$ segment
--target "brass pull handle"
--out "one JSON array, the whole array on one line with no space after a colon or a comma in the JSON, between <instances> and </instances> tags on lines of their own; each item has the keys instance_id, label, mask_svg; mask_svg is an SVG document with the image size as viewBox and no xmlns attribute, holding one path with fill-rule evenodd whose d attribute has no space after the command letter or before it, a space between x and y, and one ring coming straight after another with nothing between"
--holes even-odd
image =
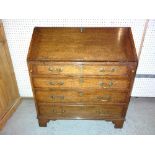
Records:
<instances>
[{"instance_id":1,"label":"brass pull handle","mask_svg":"<svg viewBox=\"0 0 155 155\"><path fill-rule=\"evenodd\" d=\"M50 80L49 84L52 85L63 85L65 83L63 81L57 82L51 82Z\"/></svg>"},{"instance_id":2,"label":"brass pull handle","mask_svg":"<svg viewBox=\"0 0 155 155\"><path fill-rule=\"evenodd\" d=\"M49 97L53 100L58 99L64 100L64 96L55 96L53 95Z\"/></svg>"},{"instance_id":3,"label":"brass pull handle","mask_svg":"<svg viewBox=\"0 0 155 155\"><path fill-rule=\"evenodd\" d=\"M105 83L101 82L98 84L104 88L109 88L113 86L113 82L111 80L108 84L108 86L104 86L104 84Z\"/></svg>"},{"instance_id":4,"label":"brass pull handle","mask_svg":"<svg viewBox=\"0 0 155 155\"><path fill-rule=\"evenodd\" d=\"M62 72L64 70L61 68L53 68L49 67L48 70L51 72Z\"/></svg>"},{"instance_id":5,"label":"brass pull handle","mask_svg":"<svg viewBox=\"0 0 155 155\"><path fill-rule=\"evenodd\" d=\"M52 113L57 114L62 114L66 112L66 111L62 109L59 113L57 110L53 109L52 108Z\"/></svg>"},{"instance_id":6,"label":"brass pull handle","mask_svg":"<svg viewBox=\"0 0 155 155\"><path fill-rule=\"evenodd\" d=\"M116 68L112 68L109 70L105 70L104 68L100 68L99 71L103 73L106 72L115 72L116 70Z\"/></svg>"},{"instance_id":7,"label":"brass pull handle","mask_svg":"<svg viewBox=\"0 0 155 155\"><path fill-rule=\"evenodd\" d=\"M105 102L110 101L111 100L111 96L107 95L108 96L104 95L106 96L97 96L97 100L98 100Z\"/></svg>"},{"instance_id":8,"label":"brass pull handle","mask_svg":"<svg viewBox=\"0 0 155 155\"><path fill-rule=\"evenodd\" d=\"M100 115L103 115L112 114L112 113L108 111L98 110L95 112Z\"/></svg>"}]
</instances>

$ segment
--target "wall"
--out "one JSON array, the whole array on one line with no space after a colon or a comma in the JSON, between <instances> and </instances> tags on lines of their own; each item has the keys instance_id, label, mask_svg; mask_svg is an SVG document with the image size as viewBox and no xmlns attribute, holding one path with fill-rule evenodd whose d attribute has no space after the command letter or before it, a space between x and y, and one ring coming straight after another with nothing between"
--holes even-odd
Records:
<instances>
[{"instance_id":1,"label":"wall","mask_svg":"<svg viewBox=\"0 0 155 155\"><path fill-rule=\"evenodd\" d=\"M114 20L98 19L42 19L44 20L38 19L4 19L3 22L10 51L16 76L19 89L21 96L27 97L31 97L32 95L28 72L26 61L27 54L32 33L35 26L62 27L116 27L123 27L130 26L132 29L136 47L138 52L140 45L145 22L146 20L128 20L118 19ZM155 71L155 47L153 44L155 41L155 20L150 20L149 23L144 43L137 73L138 75L135 81L132 96L155 96L155 77L154 79Z\"/></svg>"}]
</instances>

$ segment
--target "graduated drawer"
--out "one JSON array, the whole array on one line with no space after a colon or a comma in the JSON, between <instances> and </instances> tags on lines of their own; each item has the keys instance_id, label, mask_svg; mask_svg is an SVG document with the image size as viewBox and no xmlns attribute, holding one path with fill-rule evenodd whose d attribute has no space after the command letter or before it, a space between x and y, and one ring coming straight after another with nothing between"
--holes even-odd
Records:
<instances>
[{"instance_id":1,"label":"graduated drawer","mask_svg":"<svg viewBox=\"0 0 155 155\"><path fill-rule=\"evenodd\" d=\"M123 108L122 106L98 105L89 105L85 106L79 105L74 106L76 105L72 105L68 106L39 106L39 111L40 115L48 117L52 117L57 119L60 118L65 118L85 119L89 118L91 119L108 117L111 118L121 118L123 113Z\"/></svg>"},{"instance_id":2,"label":"graduated drawer","mask_svg":"<svg viewBox=\"0 0 155 155\"><path fill-rule=\"evenodd\" d=\"M58 103L68 103L85 102L93 102L97 104L98 103L103 103L116 102L114 103L120 102L124 103L128 101L128 94L124 92L112 91L94 90L83 91L81 90L43 90L45 91L40 90L36 90L35 92L36 96L36 100L39 102L43 102Z\"/></svg>"},{"instance_id":3,"label":"graduated drawer","mask_svg":"<svg viewBox=\"0 0 155 155\"><path fill-rule=\"evenodd\" d=\"M34 64L32 67L32 73L36 74L47 75L120 75L118 76L127 75L128 73L128 67L125 65L99 65L89 64L91 65L85 64L74 64L63 64L44 65Z\"/></svg>"},{"instance_id":4,"label":"graduated drawer","mask_svg":"<svg viewBox=\"0 0 155 155\"><path fill-rule=\"evenodd\" d=\"M70 77L58 77L44 78L34 77L33 79L33 83L35 88L93 88L97 89L104 88L109 88L120 89L127 90L129 87L130 82L129 81L127 78L120 78L122 79L117 78L113 79L115 78L94 77L95 78L87 77L76 78Z\"/></svg>"}]
</instances>

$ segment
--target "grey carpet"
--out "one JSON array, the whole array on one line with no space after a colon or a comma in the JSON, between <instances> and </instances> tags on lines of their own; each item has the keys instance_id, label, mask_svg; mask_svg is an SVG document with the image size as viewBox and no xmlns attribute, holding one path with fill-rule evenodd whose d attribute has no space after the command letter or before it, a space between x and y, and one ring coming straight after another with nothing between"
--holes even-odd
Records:
<instances>
[{"instance_id":1,"label":"grey carpet","mask_svg":"<svg viewBox=\"0 0 155 155\"><path fill-rule=\"evenodd\" d=\"M123 129L115 129L112 123L110 122L103 121L83 120L63 120L51 121L49 122L47 127L43 128L39 127L37 122L35 108L34 103L32 99L23 99L22 103L13 115L9 120L6 125L0 133L2 135L33 135L31 134L37 135L41 134L42 135L103 135L107 134L109 135L113 134L118 135L124 134L123 135L127 134L132 135L130 134L138 135L151 134L149 135L155 134L155 98L132 98L131 101L127 114L126 121L124 125Z\"/></svg>"}]
</instances>

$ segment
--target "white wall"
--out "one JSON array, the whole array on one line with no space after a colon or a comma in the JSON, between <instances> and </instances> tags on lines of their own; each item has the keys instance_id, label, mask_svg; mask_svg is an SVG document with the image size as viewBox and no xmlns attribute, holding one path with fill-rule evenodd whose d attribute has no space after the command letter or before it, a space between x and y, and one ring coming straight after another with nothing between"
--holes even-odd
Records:
<instances>
[{"instance_id":1,"label":"white wall","mask_svg":"<svg viewBox=\"0 0 155 155\"><path fill-rule=\"evenodd\" d=\"M34 26L63 27L116 27L114 26L120 27L124 27L128 26L132 27L133 34L137 51L139 50L141 40L145 22L145 20L126 20L121 19L117 20L93 19L42 19L44 20L38 19L33 20L31 19L4 19L3 22L5 30L12 59L16 77L21 97L22 96L31 97L32 94L26 61L29 45L32 33ZM155 20L150 20L144 43L144 46L142 50L142 54L137 73L140 74L155 74L155 45L153 44L155 41ZM155 96L155 78L136 78L132 94L132 96Z\"/></svg>"}]
</instances>

